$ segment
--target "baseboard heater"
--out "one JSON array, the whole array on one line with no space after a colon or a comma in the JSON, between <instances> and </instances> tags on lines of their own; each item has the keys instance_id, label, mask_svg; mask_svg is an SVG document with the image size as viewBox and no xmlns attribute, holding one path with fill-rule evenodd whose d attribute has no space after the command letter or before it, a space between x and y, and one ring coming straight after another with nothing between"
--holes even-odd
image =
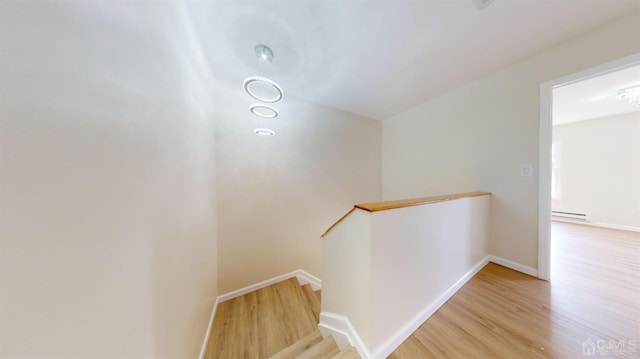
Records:
<instances>
[{"instance_id":1,"label":"baseboard heater","mask_svg":"<svg viewBox=\"0 0 640 359\"><path fill-rule=\"evenodd\" d=\"M559 211L552 211L552 217L560 219L564 219L580 221L589 222L591 217L586 214L582 213L563 212Z\"/></svg>"}]
</instances>

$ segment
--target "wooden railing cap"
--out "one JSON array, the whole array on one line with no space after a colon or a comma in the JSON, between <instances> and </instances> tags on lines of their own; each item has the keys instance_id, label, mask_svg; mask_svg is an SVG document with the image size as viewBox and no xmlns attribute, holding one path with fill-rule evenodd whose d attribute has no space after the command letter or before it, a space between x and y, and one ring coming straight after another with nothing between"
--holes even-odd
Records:
<instances>
[{"instance_id":1,"label":"wooden railing cap","mask_svg":"<svg viewBox=\"0 0 640 359\"><path fill-rule=\"evenodd\" d=\"M398 200L360 204L356 204L354 207L370 212L374 212L421 205L466 198L479 196L490 195L492 194L488 192L470 192L466 193L462 193L417 198Z\"/></svg>"},{"instance_id":2,"label":"wooden railing cap","mask_svg":"<svg viewBox=\"0 0 640 359\"><path fill-rule=\"evenodd\" d=\"M435 203L479 196L491 195L491 192L469 192L467 193L463 193L443 195L399 200L378 202L359 204L354 205L354 207L331 226L329 227L321 237L323 237L332 229L345 218L356 209L360 209L369 212L374 212L409 207Z\"/></svg>"}]
</instances>

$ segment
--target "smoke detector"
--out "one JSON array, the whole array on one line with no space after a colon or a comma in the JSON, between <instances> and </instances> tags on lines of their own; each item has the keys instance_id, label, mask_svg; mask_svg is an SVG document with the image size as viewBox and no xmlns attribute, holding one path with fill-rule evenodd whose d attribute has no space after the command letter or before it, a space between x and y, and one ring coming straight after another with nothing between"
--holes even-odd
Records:
<instances>
[{"instance_id":1,"label":"smoke detector","mask_svg":"<svg viewBox=\"0 0 640 359\"><path fill-rule=\"evenodd\" d=\"M473 1L475 5L478 9L483 9L489 5L494 0L473 0Z\"/></svg>"}]
</instances>

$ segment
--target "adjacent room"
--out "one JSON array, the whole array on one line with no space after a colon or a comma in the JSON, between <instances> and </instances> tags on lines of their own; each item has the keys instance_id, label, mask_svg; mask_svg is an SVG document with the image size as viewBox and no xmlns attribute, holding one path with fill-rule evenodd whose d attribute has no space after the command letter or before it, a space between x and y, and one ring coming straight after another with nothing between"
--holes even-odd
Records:
<instances>
[{"instance_id":1,"label":"adjacent room","mask_svg":"<svg viewBox=\"0 0 640 359\"><path fill-rule=\"evenodd\" d=\"M640 317L640 301L625 298L640 298L636 268L640 268L640 98L631 96L640 79L640 66L630 66L600 74L553 89L553 125L551 185L552 210L551 241L551 281L556 307L570 302L572 315L590 313L582 318L583 325L594 327L608 322L607 339L620 338L633 339L637 334L637 325L632 318Z\"/></svg>"}]
</instances>

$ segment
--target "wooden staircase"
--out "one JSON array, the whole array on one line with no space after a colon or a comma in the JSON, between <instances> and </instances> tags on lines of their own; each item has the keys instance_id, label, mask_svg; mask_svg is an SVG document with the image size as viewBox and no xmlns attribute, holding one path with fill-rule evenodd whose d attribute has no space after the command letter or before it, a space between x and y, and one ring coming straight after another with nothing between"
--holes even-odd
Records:
<instances>
[{"instance_id":1,"label":"wooden staircase","mask_svg":"<svg viewBox=\"0 0 640 359\"><path fill-rule=\"evenodd\" d=\"M340 352L332 336L323 338L317 327L321 308L320 303L320 291L314 292L310 285L300 285L295 277L218 304L205 356L206 359L242 358L253 359L283 359L302 358L306 359L361 358L352 346Z\"/></svg>"}]
</instances>

